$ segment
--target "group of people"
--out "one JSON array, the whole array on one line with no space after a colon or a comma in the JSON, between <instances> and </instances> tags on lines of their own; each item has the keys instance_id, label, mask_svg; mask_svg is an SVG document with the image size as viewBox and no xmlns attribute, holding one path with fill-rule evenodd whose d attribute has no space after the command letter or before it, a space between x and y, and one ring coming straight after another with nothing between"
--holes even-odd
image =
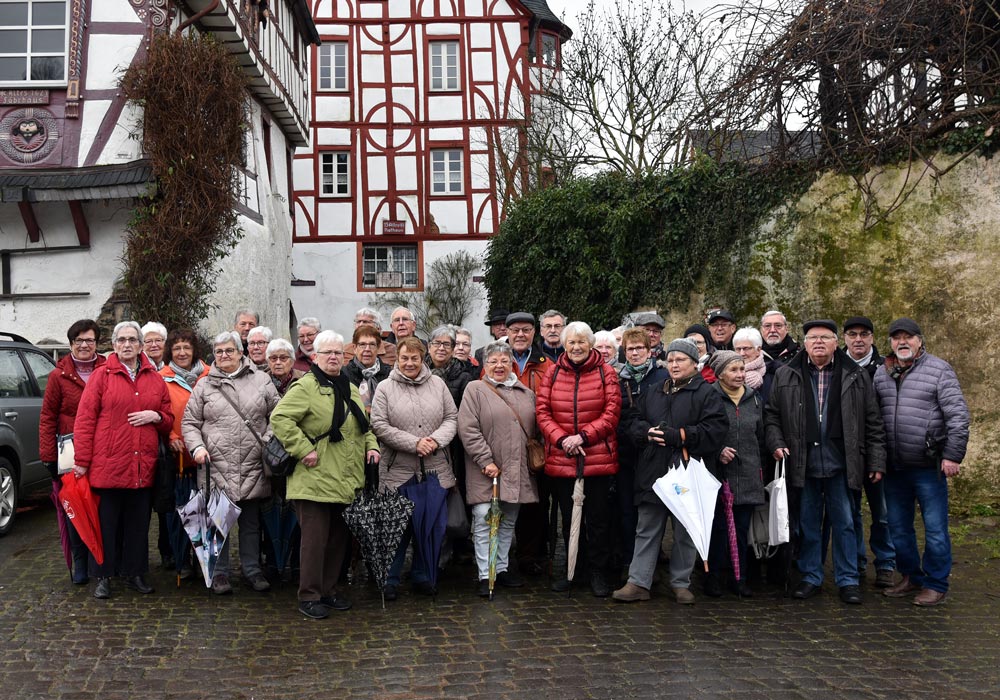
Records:
<instances>
[{"instance_id":1,"label":"group of people","mask_svg":"<svg viewBox=\"0 0 1000 700\"><path fill-rule=\"evenodd\" d=\"M352 607L340 586L352 546L343 511L366 483L366 465L378 467L379 489L393 490L433 473L443 488L460 494L469 513L479 595L489 595L490 535L486 514L495 491L503 511L494 563L499 587L521 587L525 576L551 571L558 519L568 548L574 504L580 513L581 530L565 575L553 576L552 590L566 591L586 580L593 595L627 603L650 599L666 526L673 521L668 585L677 603L693 603L692 576L699 555L688 533L653 491L653 484L671 468L698 457L731 495L737 547L730 547L722 497L717 505L703 586L705 596L750 595L750 521L766 499L764 486L781 461L787 479L792 542L768 563L768 579L793 585L792 597L806 599L821 591L827 547L832 546L834 579L844 603L859 603L867 561L862 516L862 491L869 502L876 585L892 598L912 595L918 605L936 605L946 598L951 561L947 511L947 478L958 473L968 440L969 416L955 373L945 361L928 353L916 322L898 318L887 328L891 352L883 359L874 346L874 326L867 317L804 322L801 348L792 338L785 315L769 310L758 327L737 328L734 315L719 308L668 343L662 337L666 323L657 313L638 313L632 327L599 332L552 309L540 315L495 309L486 321L495 340L473 352L469 330L443 325L420 340L410 309L394 308L387 334L375 309L358 310L350 343L312 317L299 321L297 345L273 335L251 310L236 313L234 330L217 334L204 361L196 332L127 322L116 325L108 358L96 353L101 331L93 321L79 321L69 328L70 352L53 371L46 391L40 433L42 459L55 471L57 439L72 432L77 476L87 476L99 500L105 561L99 566L76 537L72 541L74 583L98 579L94 596L109 598L113 575L141 594L153 591L146 580L152 473L165 448L174 457L181 494L209 480L242 509L237 524L241 575L256 592L271 587L262 562L274 557L261 536L261 510L279 498L292 502L298 521L299 611L315 619ZM409 582L414 593L433 594L438 562L408 528L398 548L383 591L388 601L398 597L410 548ZM287 479L268 475L261 455L272 434L298 463ZM210 586L216 594L231 593L228 539ZM913 525L916 502L924 519L926 551L920 556ZM174 512L162 515L160 552L168 559L162 532L177 530ZM533 463L530 451L536 439L544 445L544 467ZM173 562L182 578L193 573L190 555ZM788 577L793 561L802 576Z\"/></svg>"}]
</instances>

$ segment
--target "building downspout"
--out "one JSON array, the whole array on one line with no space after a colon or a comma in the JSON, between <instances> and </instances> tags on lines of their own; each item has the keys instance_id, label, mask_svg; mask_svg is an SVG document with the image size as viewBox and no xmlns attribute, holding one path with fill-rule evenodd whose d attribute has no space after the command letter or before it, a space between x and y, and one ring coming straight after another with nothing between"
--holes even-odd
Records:
<instances>
[{"instance_id":1,"label":"building downspout","mask_svg":"<svg viewBox=\"0 0 1000 700\"><path fill-rule=\"evenodd\" d=\"M221 0L212 0L211 4L203 10L197 13L190 18L179 25L176 31L179 34L185 29L217 9L221 3Z\"/></svg>"}]
</instances>

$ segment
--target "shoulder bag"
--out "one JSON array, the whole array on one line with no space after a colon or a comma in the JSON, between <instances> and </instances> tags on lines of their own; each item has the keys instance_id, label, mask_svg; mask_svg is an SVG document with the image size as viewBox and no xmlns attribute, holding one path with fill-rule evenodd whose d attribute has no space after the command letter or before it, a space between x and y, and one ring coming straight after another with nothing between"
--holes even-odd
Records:
<instances>
[{"instance_id":1,"label":"shoulder bag","mask_svg":"<svg viewBox=\"0 0 1000 700\"><path fill-rule=\"evenodd\" d=\"M220 387L220 393L234 409L250 432L261 446L263 463L270 476L287 477L292 473L298 460L287 452L277 437L273 435L266 443L262 439L252 427L250 422L243 413L235 402ZM315 445L314 440L307 435L305 436Z\"/></svg>"},{"instance_id":2,"label":"shoulder bag","mask_svg":"<svg viewBox=\"0 0 1000 700\"><path fill-rule=\"evenodd\" d=\"M527 440L526 444L528 468L531 473L536 474L540 473L544 470L545 462L545 451L544 447L539 440L530 436L516 410L504 399L495 386L486 381L487 386L510 408Z\"/></svg>"}]
</instances>

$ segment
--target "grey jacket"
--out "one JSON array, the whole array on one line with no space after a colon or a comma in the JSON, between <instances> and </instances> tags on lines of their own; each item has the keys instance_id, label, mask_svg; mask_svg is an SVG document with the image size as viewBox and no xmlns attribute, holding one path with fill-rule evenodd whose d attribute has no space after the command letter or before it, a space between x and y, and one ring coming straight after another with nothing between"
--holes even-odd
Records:
<instances>
[{"instance_id":1,"label":"grey jacket","mask_svg":"<svg viewBox=\"0 0 1000 700\"><path fill-rule=\"evenodd\" d=\"M897 382L889 373L896 360L891 354L875 374L875 385L886 429L888 449L888 463L891 469L936 468L941 458L960 463L965 455L969 436L970 414L956 374L950 364L938 357L925 352L914 361L911 368Z\"/></svg>"},{"instance_id":2,"label":"grey jacket","mask_svg":"<svg viewBox=\"0 0 1000 700\"><path fill-rule=\"evenodd\" d=\"M747 386L738 407L717 382L714 386L722 396L729 422L729 429L723 446L735 448L737 457L724 466L719 460L719 468L724 478L728 481L734 496L734 505L756 505L765 503L765 493L763 484L761 454L764 449L764 433L763 420L764 406L759 394Z\"/></svg>"},{"instance_id":3,"label":"grey jacket","mask_svg":"<svg viewBox=\"0 0 1000 700\"><path fill-rule=\"evenodd\" d=\"M457 433L457 409L448 388L443 380L433 374L423 365L417 379L409 379L396 368L376 388L371 407L371 428L381 444L380 485L386 489L396 489L420 471L420 459L416 452L417 441L423 437L432 437L440 447L424 459L425 470L438 476L441 486L451 488L456 482L448 447Z\"/></svg>"},{"instance_id":4,"label":"grey jacket","mask_svg":"<svg viewBox=\"0 0 1000 700\"><path fill-rule=\"evenodd\" d=\"M223 391L235 402L250 422L253 429L266 442L270 435L268 417L279 400L279 395L269 375L257 369L244 357L242 366L231 378L213 365L208 375L197 383L186 406L182 423L183 440L193 456L200 446L208 450L211 462L212 488L220 488L233 502L266 497L271 493L269 480L264 472L261 446L232 406L223 396ZM199 482L204 484L204 467L199 467Z\"/></svg>"}]
</instances>

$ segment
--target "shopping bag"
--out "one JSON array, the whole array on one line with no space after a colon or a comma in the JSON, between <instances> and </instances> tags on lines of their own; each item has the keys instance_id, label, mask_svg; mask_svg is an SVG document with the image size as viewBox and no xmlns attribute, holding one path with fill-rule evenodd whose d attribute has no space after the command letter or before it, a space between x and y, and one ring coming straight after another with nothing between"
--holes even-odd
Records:
<instances>
[{"instance_id":1,"label":"shopping bag","mask_svg":"<svg viewBox=\"0 0 1000 700\"><path fill-rule=\"evenodd\" d=\"M57 473L60 475L68 473L73 471L75 464L75 453L73 439L73 433L57 436Z\"/></svg>"},{"instance_id":2,"label":"shopping bag","mask_svg":"<svg viewBox=\"0 0 1000 700\"><path fill-rule=\"evenodd\" d=\"M769 547L769 530L768 526L769 512L769 506L765 503L755 507L751 520L748 537L749 543L753 549L756 558L759 560L768 558L773 552Z\"/></svg>"},{"instance_id":3,"label":"shopping bag","mask_svg":"<svg viewBox=\"0 0 1000 700\"><path fill-rule=\"evenodd\" d=\"M770 496L768 518L768 544L774 546L790 542L788 497L785 476L785 461L783 457L776 466L775 478L765 487Z\"/></svg>"}]
</instances>

